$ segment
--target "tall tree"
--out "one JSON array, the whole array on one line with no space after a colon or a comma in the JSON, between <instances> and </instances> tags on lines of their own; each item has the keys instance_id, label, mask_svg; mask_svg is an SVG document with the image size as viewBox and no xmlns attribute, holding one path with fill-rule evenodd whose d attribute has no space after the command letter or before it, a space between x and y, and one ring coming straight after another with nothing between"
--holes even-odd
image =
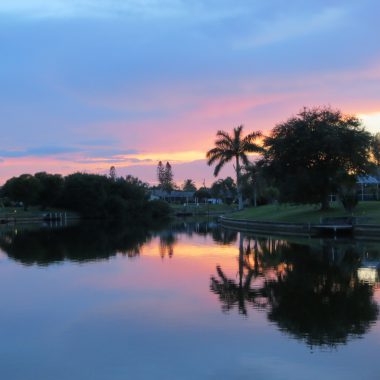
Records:
<instances>
[{"instance_id":1,"label":"tall tree","mask_svg":"<svg viewBox=\"0 0 380 380\"><path fill-rule=\"evenodd\" d=\"M243 194L245 193L249 198L253 198L253 203L254 207L257 207L257 201L259 189L260 175L260 171L257 163L250 163L243 167L242 182L242 188Z\"/></svg>"},{"instance_id":2,"label":"tall tree","mask_svg":"<svg viewBox=\"0 0 380 380\"><path fill-rule=\"evenodd\" d=\"M116 175L116 170L115 166L112 166L110 167L109 176L112 181L116 181L117 173Z\"/></svg>"},{"instance_id":3,"label":"tall tree","mask_svg":"<svg viewBox=\"0 0 380 380\"><path fill-rule=\"evenodd\" d=\"M165 182L165 168L162 162L163 161L159 161L158 165L157 166L157 177L159 185L161 188L162 189Z\"/></svg>"},{"instance_id":4,"label":"tall tree","mask_svg":"<svg viewBox=\"0 0 380 380\"><path fill-rule=\"evenodd\" d=\"M302 203L320 203L323 210L329 208L329 194L337 191L341 183L346 182L351 178L369 171L369 166L371 135L366 131L357 117L343 114L338 110L334 110L328 107L305 109L296 116L292 117L285 122L278 124L272 131L270 136L265 139L264 144L266 150L263 165L267 176L273 180L280 191L280 200Z\"/></svg>"},{"instance_id":5,"label":"tall tree","mask_svg":"<svg viewBox=\"0 0 380 380\"><path fill-rule=\"evenodd\" d=\"M236 185L234 181L231 177L228 177L224 179L220 179L214 182L211 186L211 193L213 197L217 198L221 198L224 202L231 203L236 197Z\"/></svg>"},{"instance_id":6,"label":"tall tree","mask_svg":"<svg viewBox=\"0 0 380 380\"><path fill-rule=\"evenodd\" d=\"M25 210L28 210L28 206L37 204L40 192L42 187L39 179L29 174L23 174L18 177L14 177L8 180L1 189L2 195L8 197L14 201L22 202Z\"/></svg>"},{"instance_id":7,"label":"tall tree","mask_svg":"<svg viewBox=\"0 0 380 380\"><path fill-rule=\"evenodd\" d=\"M173 180L174 174L173 176L172 168L169 162L167 162L165 166L163 164L160 160L157 167L157 177L159 184L160 188L165 191L169 192L173 190L175 186Z\"/></svg>"},{"instance_id":8,"label":"tall tree","mask_svg":"<svg viewBox=\"0 0 380 380\"><path fill-rule=\"evenodd\" d=\"M186 179L183 184L182 186L182 190L184 191L191 192L195 192L197 189L195 184L193 180L191 179Z\"/></svg>"},{"instance_id":9,"label":"tall tree","mask_svg":"<svg viewBox=\"0 0 380 380\"><path fill-rule=\"evenodd\" d=\"M39 181L40 185L40 189L36 203L42 206L43 209L54 206L61 195L63 188L64 184L64 180L62 176L58 174L49 174L45 172L40 172L33 175Z\"/></svg>"},{"instance_id":10,"label":"tall tree","mask_svg":"<svg viewBox=\"0 0 380 380\"><path fill-rule=\"evenodd\" d=\"M168 191L172 191L174 187L174 183L173 180L174 176L173 174L172 167L168 161L165 166L165 184L164 182L165 190Z\"/></svg>"},{"instance_id":11,"label":"tall tree","mask_svg":"<svg viewBox=\"0 0 380 380\"><path fill-rule=\"evenodd\" d=\"M373 137L372 140L371 147L373 159L375 163L379 168L380 166L380 133L376 133Z\"/></svg>"},{"instance_id":12,"label":"tall tree","mask_svg":"<svg viewBox=\"0 0 380 380\"><path fill-rule=\"evenodd\" d=\"M236 128L234 128L232 136L223 131L218 131L216 136L215 147L207 152L206 156L208 160L208 166L217 163L214 170L214 175L217 176L224 165L229 162L234 160L235 162L234 166L236 173L237 190L239 203L239 209L243 209L243 200L241 188L241 164L248 165L249 161L246 153L260 153L264 150L255 142L261 136L261 132L253 132L244 137L242 136L243 126L241 125Z\"/></svg>"}]
</instances>

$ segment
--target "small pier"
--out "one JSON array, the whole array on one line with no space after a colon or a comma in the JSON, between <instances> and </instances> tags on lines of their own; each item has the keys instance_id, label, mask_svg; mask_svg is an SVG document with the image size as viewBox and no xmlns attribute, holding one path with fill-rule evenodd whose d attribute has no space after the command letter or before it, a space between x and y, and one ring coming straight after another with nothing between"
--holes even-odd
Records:
<instances>
[{"instance_id":1,"label":"small pier","mask_svg":"<svg viewBox=\"0 0 380 380\"><path fill-rule=\"evenodd\" d=\"M349 217L338 217L334 218L327 218L321 219L321 223L313 226L317 233L324 234L329 234L335 236L339 234L351 234L353 231L355 222L356 222L355 218Z\"/></svg>"},{"instance_id":2,"label":"small pier","mask_svg":"<svg viewBox=\"0 0 380 380\"><path fill-rule=\"evenodd\" d=\"M348 233L353 231L353 227L352 225L342 224L335 224L329 225L325 224L322 224L313 226L313 227L322 233L324 232L328 233L332 233L336 234L340 232L344 233Z\"/></svg>"}]
</instances>

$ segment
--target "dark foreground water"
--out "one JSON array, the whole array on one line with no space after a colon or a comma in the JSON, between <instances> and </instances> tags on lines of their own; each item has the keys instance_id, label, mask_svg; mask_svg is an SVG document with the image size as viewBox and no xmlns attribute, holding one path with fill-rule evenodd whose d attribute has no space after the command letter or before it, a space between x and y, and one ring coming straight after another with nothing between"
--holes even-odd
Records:
<instances>
[{"instance_id":1,"label":"dark foreground water","mask_svg":"<svg viewBox=\"0 0 380 380\"><path fill-rule=\"evenodd\" d=\"M88 225L59 229L49 227L18 230L9 226L0 230L0 379L71 379L268 379L380 379L380 341L378 271L374 268L380 263L380 245L369 242L285 239L236 233L218 228L214 223L182 222L157 232L148 232L136 227Z\"/></svg>"}]
</instances>

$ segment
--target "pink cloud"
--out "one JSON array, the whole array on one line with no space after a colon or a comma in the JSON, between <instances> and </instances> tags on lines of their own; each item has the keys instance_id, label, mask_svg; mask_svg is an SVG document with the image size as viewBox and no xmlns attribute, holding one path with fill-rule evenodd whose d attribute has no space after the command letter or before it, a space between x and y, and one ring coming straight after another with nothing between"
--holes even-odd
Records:
<instances>
[{"instance_id":1,"label":"pink cloud","mask_svg":"<svg viewBox=\"0 0 380 380\"><path fill-rule=\"evenodd\" d=\"M197 83L184 83L169 87L162 87L155 85L149 88L137 89L132 96L122 91L112 96L88 96L65 89L67 95L77 99L80 103L116 110L133 110L142 114L141 118L83 124L72 125L69 131L75 131L76 140L84 136L94 139L106 137L116 141L119 153L95 154L88 156L84 152L39 157L1 158L0 165L2 182L11 176L26 172L47 171L66 174L75 171L85 171L105 173L111 164L117 166L121 172L140 176L144 180L151 182L155 181L155 166L158 159L169 160L174 163L178 183L185 178L193 178L200 184L205 177L209 183L213 180L212 168L208 168L201 159L208 149L213 146L216 131L220 129L228 131L240 124L244 124L246 132L253 130L261 130L266 134L276 124L297 113L303 106L330 105L341 109L345 113L367 114L380 112L380 94L377 89L380 78L380 65L376 63L363 69L296 75L285 77L281 76L242 78L236 81L228 81ZM138 152L134 155L122 154L135 148ZM149 116L150 111L160 111L157 117ZM233 175L232 171L227 171L221 175ZM104 145L103 149L111 148Z\"/></svg>"}]
</instances>

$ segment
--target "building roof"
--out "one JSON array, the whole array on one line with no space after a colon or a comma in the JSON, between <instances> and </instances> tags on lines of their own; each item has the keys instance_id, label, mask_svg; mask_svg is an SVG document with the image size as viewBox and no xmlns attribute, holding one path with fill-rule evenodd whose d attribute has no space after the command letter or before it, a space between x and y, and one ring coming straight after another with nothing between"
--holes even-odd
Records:
<instances>
[{"instance_id":1,"label":"building roof","mask_svg":"<svg viewBox=\"0 0 380 380\"><path fill-rule=\"evenodd\" d=\"M169 192L161 190L157 189L159 190L154 190L152 191L152 195L165 198L190 198L194 197L195 192L177 191L173 191Z\"/></svg>"},{"instance_id":2,"label":"building roof","mask_svg":"<svg viewBox=\"0 0 380 380\"><path fill-rule=\"evenodd\" d=\"M380 180L377 178L373 176L367 175L369 176L358 176L357 181L358 184L380 184Z\"/></svg>"}]
</instances>

